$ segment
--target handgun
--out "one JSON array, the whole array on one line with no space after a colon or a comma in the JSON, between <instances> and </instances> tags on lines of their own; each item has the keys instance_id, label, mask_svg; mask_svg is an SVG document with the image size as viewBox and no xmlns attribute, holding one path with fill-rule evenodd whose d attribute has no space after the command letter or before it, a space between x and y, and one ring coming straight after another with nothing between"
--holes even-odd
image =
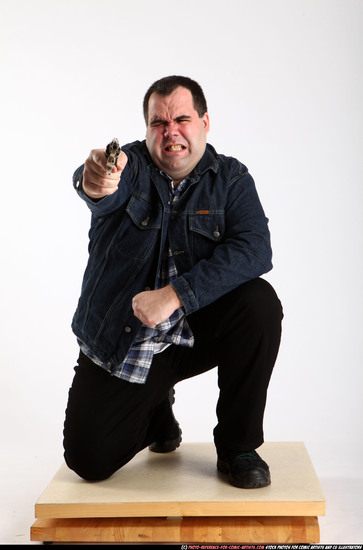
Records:
<instances>
[{"instance_id":1,"label":"handgun","mask_svg":"<svg viewBox=\"0 0 363 550\"><path fill-rule=\"evenodd\" d=\"M116 166L117 159L121 152L121 148L119 144L119 142L117 138L115 138L107 145L106 150L107 166L106 173L107 175L111 174L112 168L115 164Z\"/></svg>"}]
</instances>

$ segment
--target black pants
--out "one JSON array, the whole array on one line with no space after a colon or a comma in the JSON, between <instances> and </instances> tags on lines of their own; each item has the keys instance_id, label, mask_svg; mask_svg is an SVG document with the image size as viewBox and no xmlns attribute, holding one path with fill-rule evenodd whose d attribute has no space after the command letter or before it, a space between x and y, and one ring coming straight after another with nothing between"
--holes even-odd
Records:
<instances>
[{"instance_id":1,"label":"black pants","mask_svg":"<svg viewBox=\"0 0 363 550\"><path fill-rule=\"evenodd\" d=\"M256 279L242 285L210 305L189 316L188 320L195 336L195 348L188 348L172 345L163 352L155 355L145 384L130 383L112 376L96 365L81 353L70 390L64 427L64 447L66 464L80 476L89 480L105 479L129 461L137 453L157 439L170 419L170 410L167 399L170 388L180 381L207 371L218 366L218 384L220 391L217 407L218 423L214 430L214 439L216 446L244 451L255 449L263 443L263 419L268 385L280 345L282 313L280 301L271 285L263 279Z\"/></svg>"}]
</instances>

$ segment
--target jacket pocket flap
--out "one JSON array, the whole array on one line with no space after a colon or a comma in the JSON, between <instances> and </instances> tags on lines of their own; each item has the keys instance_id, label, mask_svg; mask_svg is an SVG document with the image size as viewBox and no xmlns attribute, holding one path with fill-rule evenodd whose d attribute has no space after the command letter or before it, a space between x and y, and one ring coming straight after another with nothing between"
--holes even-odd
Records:
<instances>
[{"instance_id":1,"label":"jacket pocket flap","mask_svg":"<svg viewBox=\"0 0 363 550\"><path fill-rule=\"evenodd\" d=\"M218 211L220 212L207 211L203 210L198 212L194 214L189 215L189 229L194 232L198 233L214 241L222 241L225 231L225 227L224 212Z\"/></svg>"},{"instance_id":2,"label":"jacket pocket flap","mask_svg":"<svg viewBox=\"0 0 363 550\"><path fill-rule=\"evenodd\" d=\"M161 220L162 214L161 210L157 205L153 205L146 200L140 196L132 195L127 207L126 210L129 215L135 224L142 230L160 228L161 226Z\"/></svg>"}]
</instances>

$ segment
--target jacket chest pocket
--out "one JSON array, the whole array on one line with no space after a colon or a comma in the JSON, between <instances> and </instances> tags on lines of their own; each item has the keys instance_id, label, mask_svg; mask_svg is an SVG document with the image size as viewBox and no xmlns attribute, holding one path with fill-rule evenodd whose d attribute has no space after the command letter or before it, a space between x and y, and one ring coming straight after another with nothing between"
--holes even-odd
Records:
<instances>
[{"instance_id":1,"label":"jacket chest pocket","mask_svg":"<svg viewBox=\"0 0 363 550\"><path fill-rule=\"evenodd\" d=\"M190 234L192 253L193 257L198 260L205 258L209 258L213 252L216 246L224 240L225 230L225 220L224 211L200 211L201 213L190 214L188 224Z\"/></svg>"},{"instance_id":2,"label":"jacket chest pocket","mask_svg":"<svg viewBox=\"0 0 363 550\"><path fill-rule=\"evenodd\" d=\"M148 256L158 237L161 225L162 215L162 209L158 203L152 204L141 196L132 195L127 206L123 220L119 228L116 245L117 250L122 254L133 258L144 259Z\"/></svg>"}]
</instances>

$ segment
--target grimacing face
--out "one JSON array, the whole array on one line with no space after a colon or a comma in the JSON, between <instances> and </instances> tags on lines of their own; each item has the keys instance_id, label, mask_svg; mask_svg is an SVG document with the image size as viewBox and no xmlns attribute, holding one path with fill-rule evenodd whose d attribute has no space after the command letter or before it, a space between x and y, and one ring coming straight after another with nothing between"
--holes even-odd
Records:
<instances>
[{"instance_id":1,"label":"grimacing face","mask_svg":"<svg viewBox=\"0 0 363 550\"><path fill-rule=\"evenodd\" d=\"M210 126L208 113L205 113L201 119L194 107L192 94L187 88L178 87L169 96L162 96L154 92L150 95L148 118L146 133L146 144L151 157L157 167L173 178L175 186L179 183L192 171L203 155L205 151L207 136Z\"/></svg>"}]
</instances>

